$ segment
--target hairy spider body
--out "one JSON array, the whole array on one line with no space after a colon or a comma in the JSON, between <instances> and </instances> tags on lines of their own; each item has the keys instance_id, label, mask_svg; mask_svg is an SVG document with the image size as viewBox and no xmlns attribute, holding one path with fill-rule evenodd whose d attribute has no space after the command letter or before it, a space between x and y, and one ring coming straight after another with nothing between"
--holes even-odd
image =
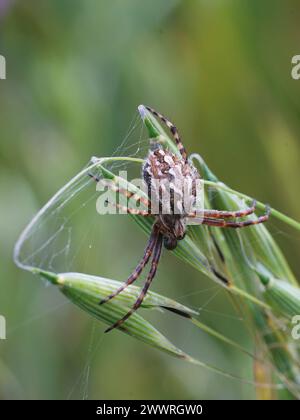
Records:
<instances>
[{"instance_id":1,"label":"hairy spider body","mask_svg":"<svg viewBox=\"0 0 300 420\"><path fill-rule=\"evenodd\" d=\"M151 211L151 215L156 213L156 225L162 234L165 248L169 250L175 249L177 245L177 241L184 238L186 231L186 215L190 212L190 208L195 205L196 195L195 181L201 178L196 168L180 157L173 153L158 146L154 151L150 151L142 170L143 178L148 188L148 196L156 211ZM191 190L184 201L184 186L190 186Z\"/></svg>"},{"instance_id":2,"label":"hairy spider body","mask_svg":"<svg viewBox=\"0 0 300 420\"><path fill-rule=\"evenodd\" d=\"M178 149L178 155L166 150L159 146L149 152L142 169L142 176L148 188L148 199L143 199L143 203L148 207L148 211L126 208L127 213L144 217L155 216L150 237L146 246L143 257L133 272L123 284L113 293L99 303L104 304L119 294L128 286L138 279L146 265L151 259L151 266L147 278L135 303L125 316L108 328L106 332L119 327L140 307L155 275L161 254L163 244L166 249L171 250L175 249L179 241L184 238L187 228L187 218L198 218L198 213L194 211L196 196L196 185L200 177L198 171L188 160L186 151L182 143L176 127L162 115L153 109L140 105L139 111L143 119L147 110L161 120L169 128ZM270 210L268 206L265 214L256 218L242 221L228 220L244 217L255 212L255 200L252 205L246 209L234 211L203 209L201 215L201 223L210 226L229 228L241 228L261 223L268 221ZM114 187L116 191L131 198L134 194L124 190ZM212 267L211 268L213 273L227 285L227 280ZM185 186L191 189L188 195L184 193ZM96 177L89 175L97 181ZM120 205L116 204L120 208L124 208Z\"/></svg>"}]
</instances>

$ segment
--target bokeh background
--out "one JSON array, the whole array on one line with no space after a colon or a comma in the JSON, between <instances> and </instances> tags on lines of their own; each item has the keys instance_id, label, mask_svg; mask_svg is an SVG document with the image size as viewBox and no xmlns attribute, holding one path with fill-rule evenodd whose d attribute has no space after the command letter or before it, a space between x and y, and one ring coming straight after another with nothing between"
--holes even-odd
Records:
<instances>
[{"instance_id":1,"label":"bokeh background","mask_svg":"<svg viewBox=\"0 0 300 420\"><path fill-rule=\"evenodd\" d=\"M300 82L291 78L291 57L300 53L300 9L298 0L226 0L154 0L150 2L135 0L87 1L71 0L0 0L0 53L7 59L7 80L0 80L0 279L0 313L7 318L7 340L0 340L0 398L83 398L114 399L255 398L253 386L224 378L181 362L148 347L117 331L104 336L104 325L95 321L70 303L53 287L48 287L38 278L17 268L12 261L13 246L22 229L41 206L94 155L110 156L124 138L139 103L149 104L169 116L181 130L188 151L200 153L219 177L231 186L272 205L299 220L300 128ZM212 282L171 255L165 254L153 289L192 306L204 307L200 318L225 334L252 348L243 326L223 293L215 295ZM105 245L91 254L89 246L83 245L78 250L85 264L80 270L123 280L139 259L146 237L128 217L121 216L120 221L91 225L89 220L78 220L90 232L105 236ZM196 357L251 379L251 361L173 316L158 314L145 315L178 345ZM300 238L296 232L272 220L268 226L281 246L295 273L299 278Z\"/></svg>"}]
</instances>

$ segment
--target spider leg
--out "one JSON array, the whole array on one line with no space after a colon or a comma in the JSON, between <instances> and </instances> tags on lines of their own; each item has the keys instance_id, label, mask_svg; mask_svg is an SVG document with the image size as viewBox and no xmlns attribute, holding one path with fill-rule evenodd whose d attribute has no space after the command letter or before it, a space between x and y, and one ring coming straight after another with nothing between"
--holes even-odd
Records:
<instances>
[{"instance_id":1,"label":"spider leg","mask_svg":"<svg viewBox=\"0 0 300 420\"><path fill-rule=\"evenodd\" d=\"M139 196L139 194L135 192L129 191L123 188L121 188L111 182L107 181L107 182L104 180L90 173L87 174L96 182L102 181L104 185L108 187L113 191L123 195L129 199L132 198L137 202L143 203L149 210L150 206L150 202L147 198Z\"/></svg>"},{"instance_id":2,"label":"spider leg","mask_svg":"<svg viewBox=\"0 0 300 420\"><path fill-rule=\"evenodd\" d=\"M270 213L270 209L271 208L267 207L266 213L255 220L250 220L235 222L231 221L227 221L223 219L204 218L202 222L204 224L212 226L230 228L241 228L262 223L268 220Z\"/></svg>"},{"instance_id":3,"label":"spider leg","mask_svg":"<svg viewBox=\"0 0 300 420\"><path fill-rule=\"evenodd\" d=\"M255 212L256 206L256 200L253 200L251 206L243 210L231 211L216 210L204 209L201 214L201 211L200 214L202 215L206 218L237 218L246 216L251 214ZM197 212L191 212L193 213L188 213L186 217L193 218L197 217L198 216Z\"/></svg>"},{"instance_id":4,"label":"spider leg","mask_svg":"<svg viewBox=\"0 0 300 420\"><path fill-rule=\"evenodd\" d=\"M89 171L88 176L94 180L96 182L98 182L102 179L96 175L95 175L90 172Z\"/></svg>"},{"instance_id":5,"label":"spider leg","mask_svg":"<svg viewBox=\"0 0 300 420\"><path fill-rule=\"evenodd\" d=\"M130 285L136 281L141 274L144 268L148 262L152 254L155 245L157 240L158 233L157 229L153 229L150 237L144 252L144 256L143 257L135 269L125 282L114 292L100 301L100 305L105 303L107 302L119 294Z\"/></svg>"},{"instance_id":6,"label":"spider leg","mask_svg":"<svg viewBox=\"0 0 300 420\"><path fill-rule=\"evenodd\" d=\"M105 332L108 332L115 328L118 328L140 307L147 292L149 288L156 273L158 264L161 254L162 246L162 242L163 236L159 233L156 241L150 270L145 283L135 303L128 313L122 318L109 327Z\"/></svg>"},{"instance_id":7,"label":"spider leg","mask_svg":"<svg viewBox=\"0 0 300 420\"><path fill-rule=\"evenodd\" d=\"M146 109L161 120L170 130L171 133L176 143L178 149L184 161L187 161L187 153L184 146L183 145L178 131L175 125L171 122L164 116L156 111L152 108L145 106Z\"/></svg>"},{"instance_id":8,"label":"spider leg","mask_svg":"<svg viewBox=\"0 0 300 420\"><path fill-rule=\"evenodd\" d=\"M119 209L123 211L125 213L133 215L137 215L145 217L153 216L152 215L151 213L148 213L148 211L137 209L128 208L127 206L124 206L120 204L116 203L111 203L114 205Z\"/></svg>"}]
</instances>

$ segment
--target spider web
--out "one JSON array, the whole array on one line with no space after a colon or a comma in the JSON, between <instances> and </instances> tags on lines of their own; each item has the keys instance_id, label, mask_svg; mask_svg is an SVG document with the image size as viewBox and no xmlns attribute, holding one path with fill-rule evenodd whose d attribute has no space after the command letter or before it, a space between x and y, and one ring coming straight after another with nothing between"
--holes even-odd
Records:
<instances>
[{"instance_id":1,"label":"spider web","mask_svg":"<svg viewBox=\"0 0 300 420\"><path fill-rule=\"evenodd\" d=\"M22 268L29 270L33 268L39 268L57 273L67 271L76 271L82 263L80 254L85 245L90 249L96 246L95 237L91 238L91 232L97 224L101 227L101 216L96 211L96 201L100 194L96 190L96 183L88 174L101 174L95 164L94 156L83 168L80 172L76 175L53 196L31 221L21 235L15 247L14 256L15 262ZM112 155L112 157L144 157L149 149L149 139L143 139L141 133L142 123L138 121L138 115L136 115L124 139L121 144ZM126 169L129 174L139 174L140 167L125 160L121 161L112 161L103 165L107 169L115 174ZM138 131L138 137L135 141L131 140Z\"/></svg>"}]
</instances>

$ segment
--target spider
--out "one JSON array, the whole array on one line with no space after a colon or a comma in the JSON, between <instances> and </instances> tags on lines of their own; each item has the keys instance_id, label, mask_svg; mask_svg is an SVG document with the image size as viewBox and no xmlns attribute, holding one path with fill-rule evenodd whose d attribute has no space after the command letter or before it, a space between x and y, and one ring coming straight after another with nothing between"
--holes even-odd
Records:
<instances>
[{"instance_id":1,"label":"spider","mask_svg":"<svg viewBox=\"0 0 300 420\"><path fill-rule=\"evenodd\" d=\"M191 217L195 217L195 213L187 213L175 214L171 195L171 214L163 214L160 206L158 213L154 214L150 212L151 197L148 192L148 199L137 198L143 202L148 210L132 209L123 207L119 204L115 205L130 214L138 215L142 217L154 216L155 217L152 227L151 233L142 258L132 273L122 285L113 293L101 300L99 304L104 304L114 298L130 285L134 283L140 276L146 265L151 260L151 266L145 282L136 301L132 307L126 314L107 329L106 333L121 326L141 305L156 274L163 246L168 250L174 250L179 242L184 239L187 228L187 218ZM189 162L186 150L182 142L177 127L164 116L148 106L141 106L138 110L146 109L165 124L168 127L175 142L180 156L160 147L150 150L142 169L142 175L149 192L151 188L153 179L167 179L171 182L177 177L193 181L200 179L200 175L196 168ZM235 219L247 216L255 212L256 203L254 200L252 205L246 209L234 211L210 210L203 209L202 224L216 227L231 228L241 228L265 222L269 219L270 209L268 206L265 214L254 220L250 219L245 221L233 220L227 219ZM134 194L114 186L115 191L126 195L128 198L133 196ZM89 175L97 181L100 180L93 175ZM192 192L192 202L194 197L194 189Z\"/></svg>"}]
</instances>

